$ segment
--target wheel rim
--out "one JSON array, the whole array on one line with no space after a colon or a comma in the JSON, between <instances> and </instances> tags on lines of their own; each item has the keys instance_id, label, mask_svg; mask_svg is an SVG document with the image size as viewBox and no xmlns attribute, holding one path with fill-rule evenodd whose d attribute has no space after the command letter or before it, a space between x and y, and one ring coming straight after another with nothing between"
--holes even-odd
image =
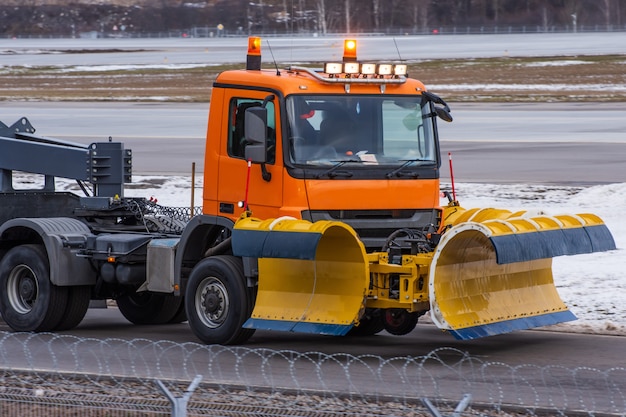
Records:
<instances>
[{"instance_id":1,"label":"wheel rim","mask_svg":"<svg viewBox=\"0 0 626 417\"><path fill-rule=\"evenodd\" d=\"M7 285L7 294L9 302L14 310L21 314L26 314L32 311L38 296L39 289L36 276L32 269L25 265L17 265L11 272L8 278Z\"/></svg>"},{"instance_id":2,"label":"wheel rim","mask_svg":"<svg viewBox=\"0 0 626 417\"><path fill-rule=\"evenodd\" d=\"M393 328L397 328L403 326L408 320L408 314L404 311L400 310L400 311L389 310L385 312L385 323L388 327Z\"/></svg>"},{"instance_id":3,"label":"wheel rim","mask_svg":"<svg viewBox=\"0 0 626 417\"><path fill-rule=\"evenodd\" d=\"M195 303L197 315L205 326L209 328L216 328L222 325L225 321L228 315L229 301L228 293L223 283L215 277L206 277L200 284L196 293L196 298Z\"/></svg>"}]
</instances>

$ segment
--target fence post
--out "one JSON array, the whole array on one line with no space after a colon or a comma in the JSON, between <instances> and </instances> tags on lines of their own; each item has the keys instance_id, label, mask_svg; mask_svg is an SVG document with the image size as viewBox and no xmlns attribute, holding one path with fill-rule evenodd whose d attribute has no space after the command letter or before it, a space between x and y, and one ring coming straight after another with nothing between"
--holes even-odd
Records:
<instances>
[{"instance_id":1,"label":"fence post","mask_svg":"<svg viewBox=\"0 0 626 417\"><path fill-rule=\"evenodd\" d=\"M187 417L187 405L190 398L202 379L202 375L197 375L189 386L185 392L182 397L175 397L164 385L160 379L156 381L159 387L168 398L172 405L172 417Z\"/></svg>"},{"instance_id":2,"label":"fence post","mask_svg":"<svg viewBox=\"0 0 626 417\"><path fill-rule=\"evenodd\" d=\"M471 394L465 394L453 412L452 417L461 417L461 413L469 406L472 398ZM426 398L422 398L422 403L427 407L431 414L435 417L444 417L435 406Z\"/></svg>"}]
</instances>

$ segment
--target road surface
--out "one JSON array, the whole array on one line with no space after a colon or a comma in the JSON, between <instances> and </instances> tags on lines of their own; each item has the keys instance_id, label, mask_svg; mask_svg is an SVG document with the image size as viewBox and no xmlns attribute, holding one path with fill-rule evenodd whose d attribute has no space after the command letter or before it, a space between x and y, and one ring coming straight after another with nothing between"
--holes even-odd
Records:
<instances>
[{"instance_id":1,"label":"road surface","mask_svg":"<svg viewBox=\"0 0 626 417\"><path fill-rule=\"evenodd\" d=\"M188 64L210 65L226 63L243 62L243 54L247 49L247 37L235 38L175 38L139 39L0 39L0 53L3 65L16 66L155 65ZM444 35L359 37L359 59L364 60L414 60L453 58L482 58L512 56L545 56L623 54L626 41L626 32L596 33L577 33L502 34L494 35ZM267 63L272 56L279 65L317 61L341 60L343 49L343 37L330 36L322 37L264 38L261 46ZM63 53L70 50L79 51L84 53Z\"/></svg>"},{"instance_id":2,"label":"road surface","mask_svg":"<svg viewBox=\"0 0 626 417\"><path fill-rule=\"evenodd\" d=\"M110 374L144 378L179 378L184 381L203 374L204 382L215 384L239 384L250 387L270 386L275 389L320 390L343 392L348 388L360 394L392 395L400 398L443 397L458 401L466 393L472 394L474 403L505 403L561 409L587 407L582 409L609 412L623 411L623 395L626 391L626 379L621 378L626 337L559 333L545 330L525 331L472 341L458 341L429 324L421 324L407 336L392 336L384 332L375 336L355 338L259 331L242 347L199 346L185 323L161 326L136 326L127 322L116 308L90 310L85 319L76 329L52 335L6 334L7 327L0 322L0 338L3 358L11 358L12 369L64 370L70 373Z\"/></svg>"},{"instance_id":3,"label":"road surface","mask_svg":"<svg viewBox=\"0 0 626 417\"><path fill-rule=\"evenodd\" d=\"M451 124L439 121L442 153L444 160L441 172L442 180L447 182L449 175L446 160L447 151L453 153L456 182L530 183L584 185L626 182L626 109L623 105L606 103L516 104L459 103L451 105L455 119ZM197 171L202 172L208 110L208 104L154 103L88 103L36 102L32 103L0 103L0 120L9 125L25 115L37 129L37 134L87 144L96 141L106 141L110 136L133 150L134 174L189 174L192 162L196 162Z\"/></svg>"}]
</instances>

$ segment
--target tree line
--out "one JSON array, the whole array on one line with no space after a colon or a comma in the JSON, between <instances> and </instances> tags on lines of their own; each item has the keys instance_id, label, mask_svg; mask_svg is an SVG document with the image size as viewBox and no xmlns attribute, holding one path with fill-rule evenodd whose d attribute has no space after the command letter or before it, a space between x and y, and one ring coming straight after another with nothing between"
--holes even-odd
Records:
<instances>
[{"instance_id":1,"label":"tree line","mask_svg":"<svg viewBox=\"0 0 626 417\"><path fill-rule=\"evenodd\" d=\"M626 21L626 3L621 0L366 0L241 0L240 4L247 12L245 23L253 29L265 29L276 28L283 24L285 28L296 31L339 32L351 33L370 32L384 32L398 27L413 31L426 32L442 27L516 26L539 26L547 29L553 26L566 27L602 26L610 29L623 28Z\"/></svg>"},{"instance_id":2,"label":"tree line","mask_svg":"<svg viewBox=\"0 0 626 417\"><path fill-rule=\"evenodd\" d=\"M141 7L112 4L102 1L97 4L74 3L70 0L65 5L37 4L33 1L24 0L18 5L0 5L0 34L7 36L24 34L45 35L73 35L78 32L95 31L99 32L124 31L138 33L183 30L193 27L220 28L224 34L311 33L427 33L443 28L477 28L536 27L547 31L554 27L571 30L593 27L602 30L626 30L626 3L622 0L205 0L155 0Z\"/></svg>"}]
</instances>

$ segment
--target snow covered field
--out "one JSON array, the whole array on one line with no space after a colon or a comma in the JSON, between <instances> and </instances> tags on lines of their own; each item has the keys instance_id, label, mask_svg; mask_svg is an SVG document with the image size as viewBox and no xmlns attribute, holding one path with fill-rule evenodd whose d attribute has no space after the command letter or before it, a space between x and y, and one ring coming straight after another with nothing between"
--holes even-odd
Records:
<instances>
[{"instance_id":1,"label":"snow covered field","mask_svg":"<svg viewBox=\"0 0 626 417\"><path fill-rule=\"evenodd\" d=\"M608 252L555 258L553 262L554 281L563 300L579 320L550 327L548 329L575 332L626 335L626 225L626 183L587 187L553 186L521 184L509 185L456 183L457 198L463 207L491 207L518 210L541 211L549 215L584 213L589 212L599 215L605 222L613 234L618 250ZM134 176L133 183L127 188L126 195L158 199L160 205L190 207L190 177ZM202 197L201 177L195 183L195 205L201 205ZM444 189L449 189L449 185L443 184ZM442 204L447 204L446 200L442 198Z\"/></svg>"}]
</instances>

